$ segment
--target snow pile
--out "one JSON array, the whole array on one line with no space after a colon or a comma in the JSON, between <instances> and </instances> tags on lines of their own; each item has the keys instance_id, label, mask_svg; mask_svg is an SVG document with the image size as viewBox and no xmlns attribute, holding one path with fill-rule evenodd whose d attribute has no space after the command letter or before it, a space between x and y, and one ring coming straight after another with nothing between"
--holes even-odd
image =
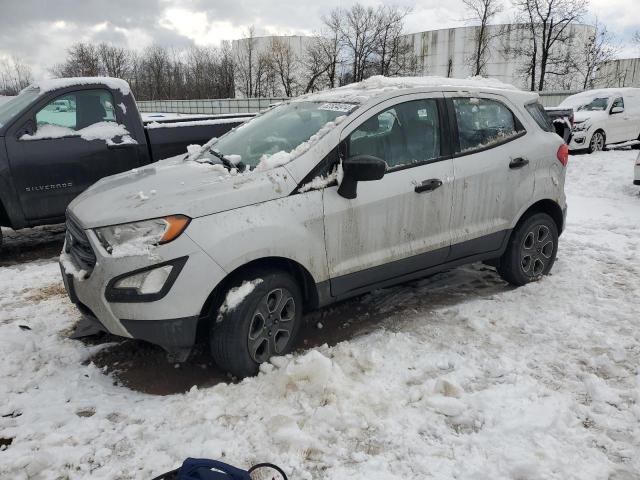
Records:
<instances>
[{"instance_id":1,"label":"snow pile","mask_svg":"<svg viewBox=\"0 0 640 480\"><path fill-rule=\"evenodd\" d=\"M126 389L90 362L91 356L108 345L88 345L68 338L68 332L80 315L64 296L41 294L61 282L58 265L53 259L0 268L0 437L14 440L0 455L0 478L147 479L178 466L187 456L217 458L244 467L265 460L281 465L293 480L497 479L630 480L640 471L640 332L638 325L640 278L640 215L638 189L631 184L635 151L615 151L571 157L567 182L569 217L552 276L515 290L500 280L492 269L480 264L456 269L412 283L378 291L322 312L360 325L360 331L335 346L304 350L262 366L259 376L239 382L192 389L181 395L153 396Z\"/></svg>"},{"instance_id":2,"label":"snow pile","mask_svg":"<svg viewBox=\"0 0 640 480\"><path fill-rule=\"evenodd\" d=\"M238 124L243 123L255 117L251 116L248 116L246 117L222 118L218 119L198 120L191 121L173 122L162 123L158 122L152 122L145 125L147 129L172 128L186 127L211 125L234 124Z\"/></svg>"},{"instance_id":3,"label":"snow pile","mask_svg":"<svg viewBox=\"0 0 640 480\"><path fill-rule=\"evenodd\" d=\"M121 137L121 141L116 144L138 144L130 135L127 129L124 125L113 122L104 121L96 123L79 130L74 130L70 128L54 125L47 124L40 126L34 134L25 134L20 137L20 140L28 140L51 139L67 137L79 137L87 141L96 140L104 140L109 145L113 145L117 143L112 141L116 137Z\"/></svg>"},{"instance_id":4,"label":"snow pile","mask_svg":"<svg viewBox=\"0 0 640 480\"><path fill-rule=\"evenodd\" d=\"M332 121L328 122L306 141L299 145L289 152L282 151L272 154L263 154L255 170L269 170L286 164L306 152L328 133L344 120L347 116L339 116Z\"/></svg>"},{"instance_id":5,"label":"snow pile","mask_svg":"<svg viewBox=\"0 0 640 480\"><path fill-rule=\"evenodd\" d=\"M257 279L250 281L244 281L240 286L232 288L228 292L220 309L220 314L224 313L228 311L233 311L255 288L259 284L264 281L261 279Z\"/></svg>"},{"instance_id":6,"label":"snow pile","mask_svg":"<svg viewBox=\"0 0 640 480\"><path fill-rule=\"evenodd\" d=\"M64 269L66 273L72 275L76 280L81 281L85 280L87 276L87 272L82 269L78 269L70 255L63 251L60 255L59 260Z\"/></svg>"},{"instance_id":7,"label":"snow pile","mask_svg":"<svg viewBox=\"0 0 640 480\"><path fill-rule=\"evenodd\" d=\"M481 76L459 79L434 76L412 77L395 77L373 76L361 82L347 85L342 87L301 96L293 101L319 101L363 103L374 97L383 93L396 90L416 88L442 88L451 87L469 89L498 89L519 90L512 85L504 83L496 79L479 77Z\"/></svg>"},{"instance_id":8,"label":"snow pile","mask_svg":"<svg viewBox=\"0 0 640 480\"><path fill-rule=\"evenodd\" d=\"M34 83L26 88L35 88L39 89L41 94L47 92L64 88L76 86L93 85L104 85L113 90L119 90L124 95L129 95L131 91L129 85L126 81L117 78L109 77L70 77L66 78L45 79Z\"/></svg>"}]
</instances>

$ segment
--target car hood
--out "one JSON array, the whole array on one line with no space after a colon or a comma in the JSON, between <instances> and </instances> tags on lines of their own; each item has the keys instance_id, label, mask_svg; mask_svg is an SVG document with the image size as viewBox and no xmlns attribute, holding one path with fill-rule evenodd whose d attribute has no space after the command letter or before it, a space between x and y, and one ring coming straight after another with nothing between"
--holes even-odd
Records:
<instances>
[{"instance_id":1,"label":"car hood","mask_svg":"<svg viewBox=\"0 0 640 480\"><path fill-rule=\"evenodd\" d=\"M145 167L104 178L85 191L69 205L69 210L85 229L130 222L176 214L182 214L195 218L275 199L288 195L298 186L284 167L263 171L254 171L243 174L232 175L220 165L204 164L192 161L184 161L182 156L158 162Z\"/></svg>"},{"instance_id":2,"label":"car hood","mask_svg":"<svg viewBox=\"0 0 640 480\"><path fill-rule=\"evenodd\" d=\"M576 111L574 114L574 122L579 123L588 120L592 122L594 121L598 121L606 119L608 117L608 113L605 111Z\"/></svg>"}]
</instances>

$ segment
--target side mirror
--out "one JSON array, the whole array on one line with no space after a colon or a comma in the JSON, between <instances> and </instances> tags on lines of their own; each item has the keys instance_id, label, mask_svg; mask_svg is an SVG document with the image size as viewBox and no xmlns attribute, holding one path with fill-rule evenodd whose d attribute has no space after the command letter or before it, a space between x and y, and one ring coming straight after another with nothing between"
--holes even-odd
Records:
<instances>
[{"instance_id":1,"label":"side mirror","mask_svg":"<svg viewBox=\"0 0 640 480\"><path fill-rule=\"evenodd\" d=\"M624 111L624 107L616 106L617 107L613 107L610 112L612 114L616 114L623 113Z\"/></svg>"},{"instance_id":2,"label":"side mirror","mask_svg":"<svg viewBox=\"0 0 640 480\"><path fill-rule=\"evenodd\" d=\"M342 181L338 190L338 194L347 199L353 199L357 197L357 181L370 181L382 179L386 171L386 162L379 158L367 155L358 155L344 159L342 166L344 174Z\"/></svg>"}]
</instances>

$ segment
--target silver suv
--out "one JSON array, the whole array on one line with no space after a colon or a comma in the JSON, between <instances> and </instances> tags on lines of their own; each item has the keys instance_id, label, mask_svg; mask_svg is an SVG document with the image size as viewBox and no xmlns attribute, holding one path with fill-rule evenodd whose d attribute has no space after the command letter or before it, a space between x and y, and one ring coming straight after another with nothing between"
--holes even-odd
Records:
<instances>
[{"instance_id":1,"label":"silver suv","mask_svg":"<svg viewBox=\"0 0 640 480\"><path fill-rule=\"evenodd\" d=\"M69 296L84 314L115 335L147 340L175 353L187 353L198 337L207 340L216 363L237 376L253 375L270 356L286 354L294 347L303 312L381 287L421 277L457 265L480 261L495 265L500 275L511 284L522 285L546 275L552 269L566 213L564 181L569 149L553 131L535 93L519 91L502 83L425 77L393 79L375 77L362 83L306 96L279 105L189 154L101 180L69 205L66 241L60 262Z\"/></svg>"}]
</instances>

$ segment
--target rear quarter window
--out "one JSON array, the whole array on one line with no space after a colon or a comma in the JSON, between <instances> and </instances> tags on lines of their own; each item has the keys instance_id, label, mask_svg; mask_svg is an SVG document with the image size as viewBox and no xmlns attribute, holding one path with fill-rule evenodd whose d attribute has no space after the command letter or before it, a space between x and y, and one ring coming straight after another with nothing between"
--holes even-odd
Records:
<instances>
[{"instance_id":1,"label":"rear quarter window","mask_svg":"<svg viewBox=\"0 0 640 480\"><path fill-rule=\"evenodd\" d=\"M525 107L528 112L538 125L545 131L550 132L554 132L553 124L551 120L547 114L543 106L538 102L534 102L525 105Z\"/></svg>"}]
</instances>

